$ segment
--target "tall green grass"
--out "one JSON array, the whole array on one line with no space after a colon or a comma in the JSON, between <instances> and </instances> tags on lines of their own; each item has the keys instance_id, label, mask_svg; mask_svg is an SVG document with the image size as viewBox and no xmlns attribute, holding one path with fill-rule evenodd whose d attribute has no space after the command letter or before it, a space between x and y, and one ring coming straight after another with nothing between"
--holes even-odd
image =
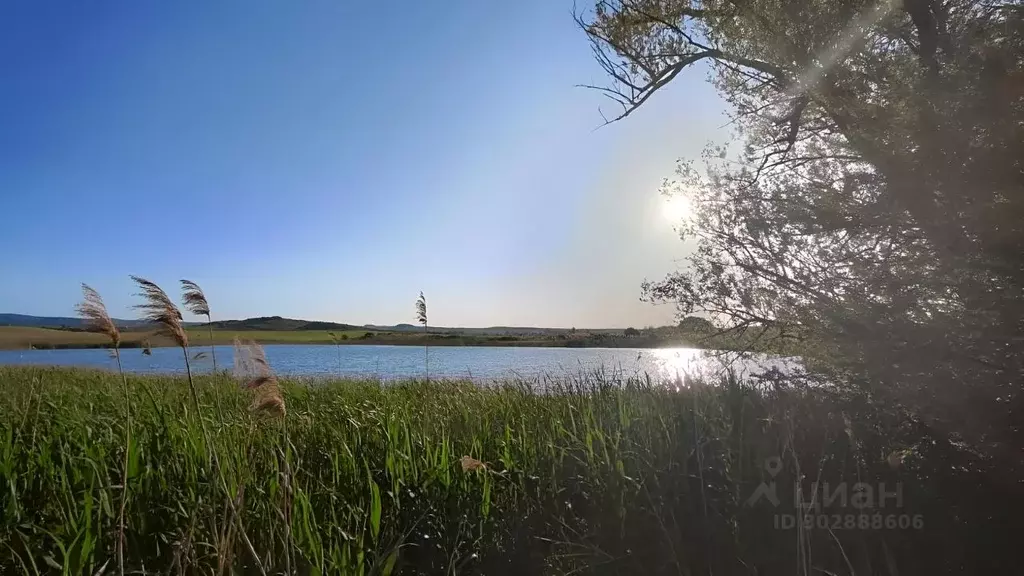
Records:
<instances>
[{"instance_id":1,"label":"tall green grass","mask_svg":"<svg viewBox=\"0 0 1024 576\"><path fill-rule=\"evenodd\" d=\"M131 444L124 447L125 396L116 374L84 370L0 367L0 574L112 574L123 461L128 450L125 573L243 574L257 570L230 515L230 497L267 573L334 574L920 574L1007 573L1022 560L1009 529L1022 513L1018 487L1000 484L997 471L950 439L887 407L846 400L823 391L790 387L759 389L729 381L680 389L643 380L596 374L555 383L542 392L522 381L484 388L457 382L407 382L391 385L360 381L282 382L289 413L283 421L249 413L251 397L226 375L196 377L202 414L195 414L186 381L174 376L129 376L128 395L134 422ZM902 484L902 508L825 511L920 515L923 524L915 529L776 529L775 515L795 512L794 482L802 482L807 495L813 481ZM777 482L780 505L746 502L767 480ZM218 455L227 493L210 465L211 449ZM463 470L464 456L483 461L485 468ZM771 476L764 463L778 456L783 467ZM199 418L205 419L211 445L206 445Z\"/></svg>"}]
</instances>

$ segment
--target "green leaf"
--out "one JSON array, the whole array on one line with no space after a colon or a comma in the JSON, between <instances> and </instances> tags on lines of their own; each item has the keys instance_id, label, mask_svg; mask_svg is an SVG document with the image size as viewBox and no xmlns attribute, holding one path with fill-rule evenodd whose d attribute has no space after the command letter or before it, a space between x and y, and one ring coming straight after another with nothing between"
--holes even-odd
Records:
<instances>
[{"instance_id":1,"label":"green leaf","mask_svg":"<svg viewBox=\"0 0 1024 576\"><path fill-rule=\"evenodd\" d=\"M370 517L372 539L376 542L379 536L382 506L380 489L376 482L370 479L371 499L371 512Z\"/></svg>"},{"instance_id":2,"label":"green leaf","mask_svg":"<svg viewBox=\"0 0 1024 576\"><path fill-rule=\"evenodd\" d=\"M484 480L483 491L480 511L484 519L488 519L491 503L491 483L489 474L484 474Z\"/></svg>"},{"instance_id":3,"label":"green leaf","mask_svg":"<svg viewBox=\"0 0 1024 576\"><path fill-rule=\"evenodd\" d=\"M399 549L396 547L387 558L385 562L381 572L382 576L390 576L392 573L397 563L399 553Z\"/></svg>"}]
</instances>

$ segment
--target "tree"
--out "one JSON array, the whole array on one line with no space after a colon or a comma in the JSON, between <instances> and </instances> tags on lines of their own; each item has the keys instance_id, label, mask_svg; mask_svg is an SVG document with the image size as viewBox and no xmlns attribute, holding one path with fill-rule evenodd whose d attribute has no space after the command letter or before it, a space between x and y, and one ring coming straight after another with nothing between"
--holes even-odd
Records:
<instances>
[{"instance_id":1,"label":"tree","mask_svg":"<svg viewBox=\"0 0 1024 576\"><path fill-rule=\"evenodd\" d=\"M710 65L712 81L734 110L733 119L745 149L708 148L704 174L685 162L664 193L687 193L696 215L680 232L698 244L687 268L643 287L646 299L677 302L681 316L701 312L751 343L762 336L803 342L807 363L837 381L898 402L993 454L1009 455L1020 473L1019 448L1024 445L1024 407L1020 384L1024 369L1024 193L1024 10L1019 6L979 0L907 0L900 2L793 0L782 3L767 1L599 0L592 15L578 17L612 83L600 89L621 106L611 121L625 118L686 69L701 61Z\"/></svg>"},{"instance_id":2,"label":"tree","mask_svg":"<svg viewBox=\"0 0 1024 576\"><path fill-rule=\"evenodd\" d=\"M711 322L704 318L697 316L686 316L679 321L678 326L681 329L691 333L694 333L710 335L716 332L716 328Z\"/></svg>"},{"instance_id":3,"label":"tree","mask_svg":"<svg viewBox=\"0 0 1024 576\"><path fill-rule=\"evenodd\" d=\"M627 337L632 337L637 336L641 333L636 329L631 327L629 327L624 330L623 335Z\"/></svg>"}]
</instances>

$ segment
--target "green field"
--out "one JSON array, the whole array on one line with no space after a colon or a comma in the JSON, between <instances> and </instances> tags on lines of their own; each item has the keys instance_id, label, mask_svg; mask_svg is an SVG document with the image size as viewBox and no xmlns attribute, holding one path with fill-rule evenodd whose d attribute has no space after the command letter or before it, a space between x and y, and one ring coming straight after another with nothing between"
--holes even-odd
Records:
<instances>
[{"instance_id":1,"label":"green field","mask_svg":"<svg viewBox=\"0 0 1024 576\"><path fill-rule=\"evenodd\" d=\"M825 391L795 388L757 389L730 382L680 389L654 382L587 375L557 383L542 394L523 381L485 389L455 382L406 382L384 387L375 382L283 383L287 414L283 419L251 414L249 392L225 375L198 378L200 412L193 409L185 379L128 376L133 440L126 446L125 398L117 374L83 370L0 367L0 574L116 574L117 516L125 493L126 573L171 574L260 573L237 526L240 522L267 573L328 574L937 574L1010 573L1019 558L1010 528L1022 512L1016 489L994 482L998 471L950 438L887 406L868 406ZM807 494L812 480L830 481L833 493L843 482L900 487L900 502L868 509L832 502L823 513L879 519L881 529L794 530L777 526L778 516L798 511L793 484L801 479ZM766 481L779 483L778 503L748 501ZM465 455L484 462L485 468L464 470ZM120 484L125 461L129 480Z\"/></svg>"},{"instance_id":2,"label":"green field","mask_svg":"<svg viewBox=\"0 0 1024 576\"><path fill-rule=\"evenodd\" d=\"M2 326L0 330L0 349L17 349L67 347L98 347L109 346L110 341L108 337L97 333L29 327ZM124 332L122 338L124 347L141 345L147 337L145 334Z\"/></svg>"},{"instance_id":3,"label":"green field","mask_svg":"<svg viewBox=\"0 0 1024 576\"><path fill-rule=\"evenodd\" d=\"M223 344L231 344L236 337L242 339L253 340L259 343L329 344L333 342L330 331L338 338L345 337L354 340L359 338L366 334L367 330L349 331L302 330L287 331L271 330L220 330L214 329L213 334L214 343ZM191 342L198 344L208 344L210 340L209 332L204 328L189 328L187 331Z\"/></svg>"},{"instance_id":4,"label":"green field","mask_svg":"<svg viewBox=\"0 0 1024 576\"><path fill-rule=\"evenodd\" d=\"M255 341L261 344L335 344L331 332L341 345L354 344L429 345L433 346L454 345L565 345L554 338L450 335L437 333L426 335L421 332L387 332L363 330L334 331L320 330L236 330L214 329L212 335L214 344L231 345L236 338ZM59 348L103 347L109 346L109 339L103 335L81 331L28 327L0 327L0 349ZM174 345L173 341L152 333L126 330L121 332L123 347L140 347L147 342L152 346L167 346ZM190 342L198 346L211 344L210 333L206 328L190 327L187 331Z\"/></svg>"},{"instance_id":5,"label":"green field","mask_svg":"<svg viewBox=\"0 0 1024 576\"><path fill-rule=\"evenodd\" d=\"M213 329L213 344L231 345L235 338L255 341L261 344L334 344L333 333L341 345L363 344L451 346L503 346L626 347L648 348L680 346L707 347L729 347L729 343L719 340L708 343L698 334L673 332L672 328L660 328L658 333L637 337L626 337L606 331L592 333L581 331L573 335L559 334L537 334L513 335L448 332L395 331L357 330L249 330ZM0 349L59 348L109 347L109 339L102 335L86 332L60 329L0 326ZM152 346L165 346L174 345L173 341L149 332L124 330L121 334L123 347L139 347L148 343ZM198 346L211 344L210 334L205 327L189 327L187 331L190 342Z\"/></svg>"},{"instance_id":6,"label":"green field","mask_svg":"<svg viewBox=\"0 0 1024 576\"><path fill-rule=\"evenodd\" d=\"M213 342L220 344L231 344L236 337L243 340L252 340L262 344L370 344L421 345L428 344L432 346L451 345L553 345L557 342L554 338L534 337L472 336L456 334L409 332L357 330L338 331L312 330L271 331L267 330L223 330L213 329ZM205 328L188 328L189 340L197 345L210 343L210 335ZM331 337L332 332L337 340Z\"/></svg>"}]
</instances>

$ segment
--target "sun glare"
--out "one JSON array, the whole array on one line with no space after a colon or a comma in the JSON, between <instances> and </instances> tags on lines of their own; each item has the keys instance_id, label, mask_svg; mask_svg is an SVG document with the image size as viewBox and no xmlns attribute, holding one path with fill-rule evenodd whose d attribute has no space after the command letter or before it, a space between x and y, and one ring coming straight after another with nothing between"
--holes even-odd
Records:
<instances>
[{"instance_id":1,"label":"sun glare","mask_svg":"<svg viewBox=\"0 0 1024 576\"><path fill-rule=\"evenodd\" d=\"M689 201L684 197L680 195L676 195L663 198L661 209L663 217L672 224L678 224L690 217L692 213Z\"/></svg>"},{"instance_id":2,"label":"sun glare","mask_svg":"<svg viewBox=\"0 0 1024 576\"><path fill-rule=\"evenodd\" d=\"M650 350L649 358L659 376L669 381L674 381L676 386L685 385L689 376L700 372L702 365L701 359L702 351L697 349L681 348L667 348Z\"/></svg>"}]
</instances>

